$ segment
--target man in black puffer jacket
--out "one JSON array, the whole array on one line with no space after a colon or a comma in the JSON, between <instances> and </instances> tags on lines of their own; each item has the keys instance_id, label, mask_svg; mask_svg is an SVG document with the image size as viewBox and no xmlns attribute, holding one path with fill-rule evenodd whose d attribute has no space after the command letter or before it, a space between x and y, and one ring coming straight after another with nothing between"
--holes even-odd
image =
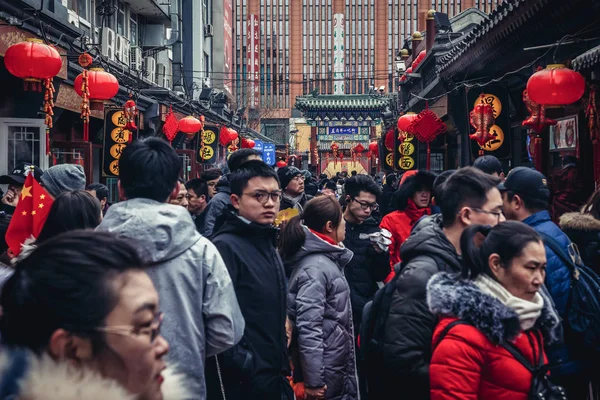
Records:
<instances>
[{"instance_id":1,"label":"man in black puffer jacket","mask_svg":"<svg viewBox=\"0 0 600 400\"><path fill-rule=\"evenodd\" d=\"M396 265L396 276L389 284L395 287L391 300L384 329L383 348L383 361L377 365L368 365L369 399L380 399L402 388L402 399L429 399L429 365L431 357L432 334L437 320L429 310L426 299L426 284L434 274L441 271L461 272L461 261L458 252L462 232L471 224L495 225L504 220L502 209L503 202L497 186L500 180L471 167L465 167L450 176L440 189L439 200L441 215L426 217L417 222L410 236L401 247L402 266Z\"/></svg>"}]
</instances>

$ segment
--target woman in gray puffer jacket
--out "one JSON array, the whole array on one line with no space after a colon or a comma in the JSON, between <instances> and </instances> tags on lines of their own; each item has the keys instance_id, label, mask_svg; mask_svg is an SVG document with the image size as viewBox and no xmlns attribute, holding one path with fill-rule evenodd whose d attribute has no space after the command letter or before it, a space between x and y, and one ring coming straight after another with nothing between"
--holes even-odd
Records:
<instances>
[{"instance_id":1,"label":"woman in gray puffer jacket","mask_svg":"<svg viewBox=\"0 0 600 400\"><path fill-rule=\"evenodd\" d=\"M293 360L295 381L303 380L308 398L351 400L358 399L358 390L353 335L353 326L349 287L343 272L345 265L353 258L353 253L341 245L345 235L345 223L340 205L333 197L325 196L311 200L307 203L302 214L290 220L284 231L282 238L282 257L294 267L289 283L288 304L288 315L294 327L293 346L297 348L297 359ZM298 380L300 373L303 378Z\"/></svg>"}]
</instances>

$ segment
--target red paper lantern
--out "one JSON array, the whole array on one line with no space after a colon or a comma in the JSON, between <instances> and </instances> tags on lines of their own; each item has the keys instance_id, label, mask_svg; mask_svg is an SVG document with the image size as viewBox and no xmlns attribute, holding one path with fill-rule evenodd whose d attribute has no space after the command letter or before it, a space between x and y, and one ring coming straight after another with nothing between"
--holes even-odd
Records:
<instances>
[{"instance_id":1,"label":"red paper lantern","mask_svg":"<svg viewBox=\"0 0 600 400\"><path fill-rule=\"evenodd\" d=\"M393 127L386 132L385 140L384 138L384 144L387 149L390 150L390 151L394 149L394 132L395 134Z\"/></svg>"},{"instance_id":2,"label":"red paper lantern","mask_svg":"<svg viewBox=\"0 0 600 400\"><path fill-rule=\"evenodd\" d=\"M286 162L282 160L278 160L280 161L277 161L276 165L278 168L282 168L286 167Z\"/></svg>"},{"instance_id":3,"label":"red paper lantern","mask_svg":"<svg viewBox=\"0 0 600 400\"><path fill-rule=\"evenodd\" d=\"M91 109L102 110L103 108L104 101L113 98L118 93L119 87L119 83L116 77L100 68L91 68L88 73L88 81L90 105ZM82 86L83 78L83 74L79 74L74 81L74 88L79 96L83 97Z\"/></svg>"},{"instance_id":4,"label":"red paper lantern","mask_svg":"<svg viewBox=\"0 0 600 400\"><path fill-rule=\"evenodd\" d=\"M571 104L581 99L585 91L585 81L581 74L570 69L561 64L552 64L543 69L533 74L529 79L527 85L527 89L529 97L532 101L541 105L566 105Z\"/></svg>"},{"instance_id":5,"label":"red paper lantern","mask_svg":"<svg viewBox=\"0 0 600 400\"><path fill-rule=\"evenodd\" d=\"M249 148L251 149L255 147L255 143L254 140L250 139L242 138L241 148Z\"/></svg>"},{"instance_id":6,"label":"red paper lantern","mask_svg":"<svg viewBox=\"0 0 600 400\"><path fill-rule=\"evenodd\" d=\"M409 128L410 125L415 121L418 116L418 115L413 112L409 112L404 115L403 115L398 119L397 126L400 131L407 132Z\"/></svg>"},{"instance_id":7,"label":"red paper lantern","mask_svg":"<svg viewBox=\"0 0 600 400\"><path fill-rule=\"evenodd\" d=\"M132 98L132 96L130 93L130 98L125 103L123 112L125 117L127 121L125 127L126 130L133 131L137 131L138 129L137 124L136 126L135 117L139 114L136 104ZM129 142L133 141L132 140L132 135L129 135Z\"/></svg>"},{"instance_id":8,"label":"red paper lantern","mask_svg":"<svg viewBox=\"0 0 600 400\"><path fill-rule=\"evenodd\" d=\"M39 39L30 38L22 42L10 46L5 52L4 61L7 70L13 75L24 80L26 91L29 87L33 90L41 92L42 88L41 81L52 78L58 74L62 66L62 59L57 50L50 46L45 44Z\"/></svg>"},{"instance_id":9,"label":"red paper lantern","mask_svg":"<svg viewBox=\"0 0 600 400\"><path fill-rule=\"evenodd\" d=\"M178 130L182 132L190 139L192 139L196 133L202 129L202 123L196 118L192 116L188 116L181 119L178 123Z\"/></svg>"},{"instance_id":10,"label":"red paper lantern","mask_svg":"<svg viewBox=\"0 0 600 400\"><path fill-rule=\"evenodd\" d=\"M410 68L409 66L405 72L406 75L411 74L413 71L413 67L411 66Z\"/></svg>"},{"instance_id":11,"label":"red paper lantern","mask_svg":"<svg viewBox=\"0 0 600 400\"><path fill-rule=\"evenodd\" d=\"M224 126L220 128L219 141L222 146L225 146L230 143L232 139L231 139L229 131L231 131L226 127Z\"/></svg>"},{"instance_id":12,"label":"red paper lantern","mask_svg":"<svg viewBox=\"0 0 600 400\"><path fill-rule=\"evenodd\" d=\"M229 128L230 141L232 141L232 142L237 140L239 136L237 132L238 131L232 130L234 129Z\"/></svg>"},{"instance_id":13,"label":"red paper lantern","mask_svg":"<svg viewBox=\"0 0 600 400\"><path fill-rule=\"evenodd\" d=\"M378 150L378 145L377 141L371 141L369 145L369 151L373 154L377 154Z\"/></svg>"},{"instance_id":14,"label":"red paper lantern","mask_svg":"<svg viewBox=\"0 0 600 400\"><path fill-rule=\"evenodd\" d=\"M365 150L364 145L363 147L360 143L354 147L353 151L359 155Z\"/></svg>"}]
</instances>

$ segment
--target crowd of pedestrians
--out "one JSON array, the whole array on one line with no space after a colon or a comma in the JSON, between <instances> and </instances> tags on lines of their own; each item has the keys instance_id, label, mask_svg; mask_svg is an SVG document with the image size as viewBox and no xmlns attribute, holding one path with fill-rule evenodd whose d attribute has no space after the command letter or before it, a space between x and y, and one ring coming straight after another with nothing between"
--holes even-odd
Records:
<instances>
[{"instance_id":1,"label":"crowd of pedestrians","mask_svg":"<svg viewBox=\"0 0 600 400\"><path fill-rule=\"evenodd\" d=\"M579 301L578 271L600 271L600 189L579 209L563 205L555 223L550 213L556 206L544 174L523 166L505 172L497 159L486 155L470 166L437 175L427 170L384 176L349 173L318 177L292 166L275 169L262 162L259 151L244 148L232 153L223 169L209 169L187 182L181 180L181 163L174 149L162 139L150 138L129 144L121 155L117 202L111 205L109 188L99 183L87 185L82 167L63 163L44 170L22 163L0 179L6 190L0 201L0 398L25 400L60 399L212 400L417 399L586 399L595 393L599 309L600 295L590 290L589 305ZM49 209L44 226L15 249L10 236L21 217L20 201L33 194L26 184L30 174L43 188Z\"/></svg>"}]
</instances>

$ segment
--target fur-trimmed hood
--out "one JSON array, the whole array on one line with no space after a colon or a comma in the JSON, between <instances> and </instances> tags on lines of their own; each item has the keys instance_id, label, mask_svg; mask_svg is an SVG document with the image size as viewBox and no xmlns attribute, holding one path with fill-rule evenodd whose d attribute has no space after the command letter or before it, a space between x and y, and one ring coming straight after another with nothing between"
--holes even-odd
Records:
<instances>
[{"instance_id":1,"label":"fur-trimmed hood","mask_svg":"<svg viewBox=\"0 0 600 400\"><path fill-rule=\"evenodd\" d=\"M587 231L600 231L600 220L596 219L591 215L578 212L573 212L569 213L566 213L561 216L559 222L560 227L564 230Z\"/></svg>"},{"instance_id":2,"label":"fur-trimmed hood","mask_svg":"<svg viewBox=\"0 0 600 400\"><path fill-rule=\"evenodd\" d=\"M9 385L14 384L15 380L3 381L7 373L18 380L18 393L14 399L19 400L136 400L136 397L129 394L115 381L103 378L98 373L87 370L76 369L63 362L56 362L48 356L37 357L31 353L20 350L5 351L0 354L0 393L5 393ZM163 400L191 400L197 397L188 392L183 378L168 369L163 373L164 381L162 385ZM19 373L19 365L26 365L24 374Z\"/></svg>"},{"instance_id":3,"label":"fur-trimmed hood","mask_svg":"<svg viewBox=\"0 0 600 400\"><path fill-rule=\"evenodd\" d=\"M398 190L394 193L391 204L393 211L406 209L408 203L408 199L412 197L419 188L424 187L432 191L433 189L433 183L436 177L436 174L430 171L424 170L418 170L416 173L412 174L408 177L399 185Z\"/></svg>"},{"instance_id":4,"label":"fur-trimmed hood","mask_svg":"<svg viewBox=\"0 0 600 400\"><path fill-rule=\"evenodd\" d=\"M521 331L519 319L515 311L501 303L498 299L483 293L476 285L467 280L460 279L457 275L442 272L433 276L429 281L427 287L427 301L430 311L435 315L455 317L473 325L491 341L497 345L503 340L510 341L515 339ZM547 343L553 343L559 339L557 329L560 325L560 320L553 307L553 302L544 289L540 293L544 299L544 307L541 315L534 326L541 331Z\"/></svg>"}]
</instances>

